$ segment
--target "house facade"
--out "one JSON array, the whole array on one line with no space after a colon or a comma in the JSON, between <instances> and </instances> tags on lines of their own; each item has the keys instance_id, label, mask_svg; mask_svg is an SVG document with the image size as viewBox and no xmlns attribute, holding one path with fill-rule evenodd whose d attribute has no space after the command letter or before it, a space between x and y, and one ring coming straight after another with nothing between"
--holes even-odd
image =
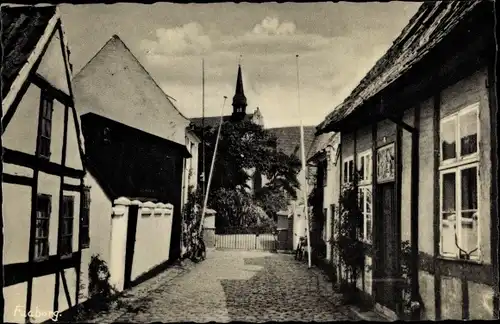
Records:
<instances>
[{"instance_id":1,"label":"house facade","mask_svg":"<svg viewBox=\"0 0 500 324\"><path fill-rule=\"evenodd\" d=\"M77 74L73 80L75 92L75 98L80 108L80 115L91 113L141 131L155 137L161 138L178 144L183 147L192 143L196 146L196 141L187 131L189 121L176 107L172 98L166 95L126 45L118 36L114 35ZM158 200L162 203L169 203L173 205L172 230L169 259L177 259L181 253L181 229L182 217L181 210L184 198L183 186L183 179L188 171L182 164L191 162L185 161L175 168L175 182L168 182L163 184L170 196ZM156 171L167 166L154 165ZM141 142L141 149L146 148L147 142ZM102 214L109 215L109 210L105 209ZM183 158L197 158L187 155ZM104 130L104 137L109 130ZM144 193L143 198L150 197ZM126 151L122 150L120 154Z\"/></svg>"},{"instance_id":2,"label":"house facade","mask_svg":"<svg viewBox=\"0 0 500 324\"><path fill-rule=\"evenodd\" d=\"M91 227L91 239L94 243L89 250L92 256L97 255L108 264L110 275L110 283L119 291L129 288L166 264L170 259L170 249L172 232L173 216L180 200L184 160L190 156L185 146L150 134L93 113L88 113L81 116L86 151L91 204L90 213L94 215Z\"/></svg>"},{"instance_id":3,"label":"house facade","mask_svg":"<svg viewBox=\"0 0 500 324\"><path fill-rule=\"evenodd\" d=\"M39 322L51 319L57 320L57 313L77 305L81 279L80 270L85 261L85 254L90 244L88 204L85 199L87 193L84 177L83 148L77 111L75 107L71 78L72 74L68 50L58 9L54 6L44 6L14 7L2 6L1 12L3 52L2 61L2 121L3 175L2 179L4 230L3 262L5 281L3 290L5 305L2 320L6 322Z\"/></svg>"},{"instance_id":4,"label":"house facade","mask_svg":"<svg viewBox=\"0 0 500 324\"><path fill-rule=\"evenodd\" d=\"M495 46L492 3L484 1L436 2L423 4L388 51L377 63L346 100L333 111L318 127L318 133L338 132L340 136L338 186L354 181L354 169L358 171L358 193L364 220L360 238L369 248L364 261L373 267L364 271L358 281L358 287L364 297L373 302L379 310L394 318L403 315L403 295L399 285L406 266L411 270L410 299L420 319L438 320L453 319L498 319L498 272L497 135L496 131L497 109L496 84L494 63L498 56ZM402 245L407 240L411 250L409 259L403 258Z\"/></svg>"},{"instance_id":5,"label":"house facade","mask_svg":"<svg viewBox=\"0 0 500 324\"><path fill-rule=\"evenodd\" d=\"M319 234L326 244L326 261L336 263L332 246L329 242L333 237L335 231L333 227L335 223L335 218L338 218L338 204L340 196L339 175L341 164L339 163L340 143L340 134L333 132L329 132L316 136L309 151L307 159L308 167L313 168L317 171L314 176L315 181L311 183L311 190L318 190L318 195L320 199L314 201L312 207L322 213L322 224L314 224L313 228L318 229ZM338 269L333 270L338 272Z\"/></svg>"}]
</instances>

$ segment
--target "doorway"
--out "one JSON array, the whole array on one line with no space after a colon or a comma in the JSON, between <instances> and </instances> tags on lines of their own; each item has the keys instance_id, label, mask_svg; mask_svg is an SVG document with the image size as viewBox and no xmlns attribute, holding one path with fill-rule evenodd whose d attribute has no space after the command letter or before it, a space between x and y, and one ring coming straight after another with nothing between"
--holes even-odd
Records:
<instances>
[{"instance_id":1,"label":"doorway","mask_svg":"<svg viewBox=\"0 0 500 324\"><path fill-rule=\"evenodd\" d=\"M377 254L375 260L375 266L376 270L374 274L376 279L375 283L375 298L377 303L389 309L397 314L401 296L398 286L399 282L399 243L400 238L397 219L398 214L396 210L395 182L386 182L388 183L378 184L376 190L378 198L378 217Z\"/></svg>"},{"instance_id":2,"label":"doorway","mask_svg":"<svg viewBox=\"0 0 500 324\"><path fill-rule=\"evenodd\" d=\"M126 250L125 258L124 289L127 289L131 287L131 276L133 264L133 259L135 247L136 235L137 224L138 214L138 206L134 205L129 206L128 222L127 227Z\"/></svg>"}]
</instances>

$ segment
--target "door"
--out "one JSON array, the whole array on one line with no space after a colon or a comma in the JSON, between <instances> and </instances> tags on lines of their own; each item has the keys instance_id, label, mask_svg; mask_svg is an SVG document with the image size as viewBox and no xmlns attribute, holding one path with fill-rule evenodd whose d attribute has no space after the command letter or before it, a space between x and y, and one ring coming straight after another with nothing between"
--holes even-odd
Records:
<instances>
[{"instance_id":1,"label":"door","mask_svg":"<svg viewBox=\"0 0 500 324\"><path fill-rule=\"evenodd\" d=\"M377 185L378 207L379 223L378 232L378 252L375 260L377 272L376 275L376 301L382 305L397 313L397 306L399 302L397 285L398 283L398 258L399 254L397 241L399 237L397 227L397 215L395 205L395 182L384 183Z\"/></svg>"},{"instance_id":2,"label":"door","mask_svg":"<svg viewBox=\"0 0 500 324\"><path fill-rule=\"evenodd\" d=\"M127 230L126 249L125 262L124 285L124 289L130 288L131 284L131 275L133 263L133 259L135 246L136 234L138 214L138 206L129 206L129 210Z\"/></svg>"}]
</instances>

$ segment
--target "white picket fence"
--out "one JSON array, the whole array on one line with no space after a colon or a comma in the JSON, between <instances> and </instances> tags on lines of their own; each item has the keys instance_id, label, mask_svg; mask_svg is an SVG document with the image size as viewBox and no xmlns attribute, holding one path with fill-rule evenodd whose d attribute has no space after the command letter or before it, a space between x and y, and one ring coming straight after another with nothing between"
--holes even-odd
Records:
<instances>
[{"instance_id":1,"label":"white picket fence","mask_svg":"<svg viewBox=\"0 0 500 324\"><path fill-rule=\"evenodd\" d=\"M216 242L216 248L221 249L255 250L272 251L277 250L278 246L277 237L273 234L216 234L215 240Z\"/></svg>"}]
</instances>

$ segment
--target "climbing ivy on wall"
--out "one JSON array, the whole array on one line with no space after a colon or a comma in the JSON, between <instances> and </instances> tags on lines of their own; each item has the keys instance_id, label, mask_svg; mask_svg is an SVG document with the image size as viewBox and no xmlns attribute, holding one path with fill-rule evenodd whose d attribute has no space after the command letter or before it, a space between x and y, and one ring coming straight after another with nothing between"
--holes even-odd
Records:
<instances>
[{"instance_id":1,"label":"climbing ivy on wall","mask_svg":"<svg viewBox=\"0 0 500 324\"><path fill-rule=\"evenodd\" d=\"M199 229L201 218L202 209L203 201L203 196L201 190L193 190L193 187L190 187L188 192L189 192L186 204L184 205L182 213L183 214L182 231L182 241L184 249L182 257L188 256L193 249L197 235L202 235L199 233Z\"/></svg>"},{"instance_id":2,"label":"climbing ivy on wall","mask_svg":"<svg viewBox=\"0 0 500 324\"><path fill-rule=\"evenodd\" d=\"M359 207L358 192L358 181L359 177L355 173L353 182L346 184L342 186L339 201L337 236L337 239L333 242L332 246L336 251L344 273L341 276L341 286L347 291L354 292L357 279L364 269L365 251L365 244L358 239L362 229L363 215Z\"/></svg>"}]
</instances>

